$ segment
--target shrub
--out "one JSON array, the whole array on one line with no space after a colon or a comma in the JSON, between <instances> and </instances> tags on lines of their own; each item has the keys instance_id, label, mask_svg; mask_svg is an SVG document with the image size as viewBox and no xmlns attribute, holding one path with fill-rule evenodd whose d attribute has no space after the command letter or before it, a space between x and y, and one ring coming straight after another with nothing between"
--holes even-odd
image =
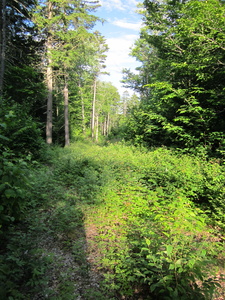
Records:
<instances>
[{"instance_id":1,"label":"shrub","mask_svg":"<svg viewBox=\"0 0 225 300\"><path fill-rule=\"evenodd\" d=\"M158 149L149 153L124 146L116 145L105 148L104 152L95 148L94 156L101 155L101 160L105 166L110 167L111 180L110 185L105 191L104 202L98 208L94 208L93 213L87 213L98 228L98 234L95 245L100 253L100 264L104 271L107 284L124 298L135 297L135 293L146 299L210 299L217 286L217 281L214 275L217 255L222 252L223 245L217 232L212 229L212 216L210 207L211 195L223 197L224 193L223 189L218 190L221 185L223 176L223 169L218 164L214 166L199 158L186 155L178 155L166 149ZM214 185L211 186L210 173L214 177ZM212 190L205 190L208 185ZM89 150L88 157L93 155ZM224 206L220 203L221 211ZM205 200L201 196L205 194Z\"/></svg>"},{"instance_id":2,"label":"shrub","mask_svg":"<svg viewBox=\"0 0 225 300\"><path fill-rule=\"evenodd\" d=\"M38 124L33 120L31 116L27 114L23 107L18 104L11 101L10 105L6 101L2 101L0 109L0 143L1 147L5 149L9 149L18 157L24 157L30 156L35 159L39 158L39 153L44 145L43 139L41 137L41 131L38 127Z\"/></svg>"},{"instance_id":3,"label":"shrub","mask_svg":"<svg viewBox=\"0 0 225 300\"><path fill-rule=\"evenodd\" d=\"M0 158L0 219L0 230L4 230L4 227L7 227L11 222L19 220L24 212L27 202L27 193L29 184L27 180L27 176L28 172L27 163L20 159L13 159L13 154L9 151L2 151Z\"/></svg>"},{"instance_id":4,"label":"shrub","mask_svg":"<svg viewBox=\"0 0 225 300\"><path fill-rule=\"evenodd\" d=\"M33 222L33 224L27 219L26 223L22 223L10 226L7 231L7 235L5 235L4 246L1 243L0 262L0 293L2 299L35 299L36 294L41 294L43 297L47 290L48 279L47 272L49 264L52 260L52 257L49 252L48 255L43 255L43 250L38 248L37 232L37 223Z\"/></svg>"}]
</instances>

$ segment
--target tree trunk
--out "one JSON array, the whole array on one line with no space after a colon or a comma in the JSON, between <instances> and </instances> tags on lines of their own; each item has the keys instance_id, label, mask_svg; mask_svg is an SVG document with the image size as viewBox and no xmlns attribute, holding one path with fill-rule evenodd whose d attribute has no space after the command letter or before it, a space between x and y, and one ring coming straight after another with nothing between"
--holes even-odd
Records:
<instances>
[{"instance_id":1,"label":"tree trunk","mask_svg":"<svg viewBox=\"0 0 225 300\"><path fill-rule=\"evenodd\" d=\"M106 132L106 136L108 136L110 131L110 116L109 111L107 115L107 120L106 124L107 124Z\"/></svg>"},{"instance_id":2,"label":"tree trunk","mask_svg":"<svg viewBox=\"0 0 225 300\"><path fill-rule=\"evenodd\" d=\"M6 0L1 0L2 2L0 5L0 96L2 96L4 83L5 64L6 46Z\"/></svg>"},{"instance_id":3,"label":"tree trunk","mask_svg":"<svg viewBox=\"0 0 225 300\"><path fill-rule=\"evenodd\" d=\"M92 135L92 139L94 139L95 133L95 113L96 99L97 83L97 78L96 76L94 80L93 95L92 108L92 112L91 127Z\"/></svg>"},{"instance_id":4,"label":"tree trunk","mask_svg":"<svg viewBox=\"0 0 225 300\"><path fill-rule=\"evenodd\" d=\"M82 131L84 135L86 131L85 120L85 109L83 95L81 90L81 86L80 81L78 85L79 87L79 92L81 100L81 104L82 116Z\"/></svg>"},{"instance_id":5,"label":"tree trunk","mask_svg":"<svg viewBox=\"0 0 225 300\"><path fill-rule=\"evenodd\" d=\"M82 131L84 135L86 131L85 118L85 110L83 97L81 95L81 100L82 114Z\"/></svg>"},{"instance_id":6,"label":"tree trunk","mask_svg":"<svg viewBox=\"0 0 225 300\"><path fill-rule=\"evenodd\" d=\"M126 116L127 112L127 103L125 100L123 103L123 115Z\"/></svg>"},{"instance_id":7,"label":"tree trunk","mask_svg":"<svg viewBox=\"0 0 225 300\"><path fill-rule=\"evenodd\" d=\"M95 141L98 142L98 137L99 123L99 117L97 113L96 120L96 128L95 137Z\"/></svg>"},{"instance_id":8,"label":"tree trunk","mask_svg":"<svg viewBox=\"0 0 225 300\"><path fill-rule=\"evenodd\" d=\"M69 97L68 86L66 82L65 85L63 92L64 96L64 112L65 128L65 146L69 146L70 145L69 132Z\"/></svg>"},{"instance_id":9,"label":"tree trunk","mask_svg":"<svg viewBox=\"0 0 225 300\"><path fill-rule=\"evenodd\" d=\"M106 136L106 123L107 121L105 116L103 124L103 136Z\"/></svg>"},{"instance_id":10,"label":"tree trunk","mask_svg":"<svg viewBox=\"0 0 225 300\"><path fill-rule=\"evenodd\" d=\"M53 93L53 78L52 65L51 67L52 61L51 57L52 41L51 35L52 34L48 33L48 37L46 42L47 54L48 58L47 56L48 63L47 61L47 72L46 76L48 93L47 100L47 113L46 132L46 143L48 144L52 144L52 113ZM52 3L50 2L48 2L48 18L49 20L52 19Z\"/></svg>"},{"instance_id":11,"label":"tree trunk","mask_svg":"<svg viewBox=\"0 0 225 300\"><path fill-rule=\"evenodd\" d=\"M52 70L52 67L49 65L47 68L47 87L48 91L47 104L47 115L46 132L46 140L47 144L52 144L52 109L53 97L52 93L53 87ZM49 58L49 63L51 63L51 61Z\"/></svg>"}]
</instances>

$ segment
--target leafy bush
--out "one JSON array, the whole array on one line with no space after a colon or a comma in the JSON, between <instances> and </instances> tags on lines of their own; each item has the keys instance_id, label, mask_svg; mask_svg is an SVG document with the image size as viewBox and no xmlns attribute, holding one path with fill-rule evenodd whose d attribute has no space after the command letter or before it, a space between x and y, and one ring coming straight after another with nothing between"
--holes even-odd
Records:
<instances>
[{"instance_id":1,"label":"leafy bush","mask_svg":"<svg viewBox=\"0 0 225 300\"><path fill-rule=\"evenodd\" d=\"M2 226L8 226L12 222L19 219L24 212L27 202L27 193L29 185L27 180L27 176L28 172L27 165L22 159L13 159L13 153L4 151L6 152L1 152L2 156L0 158L0 228L3 230Z\"/></svg>"},{"instance_id":2,"label":"leafy bush","mask_svg":"<svg viewBox=\"0 0 225 300\"><path fill-rule=\"evenodd\" d=\"M73 158L61 157L59 161L54 161L54 178L64 186L69 187L74 189L79 199L91 203L95 202L97 193L98 195L101 191L102 187L106 183L108 176L104 170L104 166L101 165L92 158L84 158L79 156Z\"/></svg>"},{"instance_id":3,"label":"leafy bush","mask_svg":"<svg viewBox=\"0 0 225 300\"><path fill-rule=\"evenodd\" d=\"M146 293L156 299L205 299L212 296L216 284L216 280L213 276L209 278L211 274L207 274L207 266L214 263L213 258L218 252L223 251L219 241L207 227L205 221L207 219L200 210L196 210L188 200L181 195L173 195L178 201L171 198L170 201L161 199L162 194L154 193L150 193L148 197L148 203L143 199L139 199L139 202L132 205L132 212L128 221L127 242L129 245L129 250L125 257L122 258L121 270L116 269L116 277L120 281L120 276L125 272L130 275L127 278L130 285L138 283ZM196 284L197 281L201 282L201 286Z\"/></svg>"},{"instance_id":4,"label":"leafy bush","mask_svg":"<svg viewBox=\"0 0 225 300\"><path fill-rule=\"evenodd\" d=\"M122 145L115 145L105 148L104 152L96 147L84 152L87 157L99 157L98 161L110 169L110 184L105 187L104 201L101 205L86 213L99 230L96 239L96 246L101 254L98 261L104 271L107 284L124 298L135 297L135 292L146 299L210 299L217 286L217 281L214 275L217 255L222 252L223 246L220 233L214 232L211 225L221 224L223 207L222 198L225 190L221 189L224 170L219 164L208 163L203 159L186 155L178 155L166 149L160 149L150 152L142 151ZM213 215L214 208L210 205L211 201L219 206L221 214L217 214L217 221ZM212 176L214 177L213 186L211 182ZM210 275L207 268L210 268Z\"/></svg>"},{"instance_id":5,"label":"leafy bush","mask_svg":"<svg viewBox=\"0 0 225 300\"><path fill-rule=\"evenodd\" d=\"M34 237L32 236L33 232L31 231L26 232L20 228L11 227L7 234L6 247L0 254L0 292L2 299L29 299L33 298L35 294L43 290L44 286L46 288L48 279L46 273L47 267L50 257L48 256L43 256L41 251L37 247Z\"/></svg>"},{"instance_id":6,"label":"leafy bush","mask_svg":"<svg viewBox=\"0 0 225 300\"><path fill-rule=\"evenodd\" d=\"M25 112L23 107L18 104L11 101L11 104L5 102L7 101L2 101L0 109L0 143L1 147L5 149L9 149L18 157L25 157L30 156L37 159L39 157L39 153L44 146L43 138L42 140L41 135L41 131L38 127L38 124Z\"/></svg>"},{"instance_id":7,"label":"leafy bush","mask_svg":"<svg viewBox=\"0 0 225 300\"><path fill-rule=\"evenodd\" d=\"M76 230L78 230L82 227L83 223L83 214L81 210L72 205L68 202L59 202L58 205L54 211L52 216L51 217L50 222L50 226L54 231L55 232L59 233L63 233L67 235L73 234Z\"/></svg>"}]
</instances>

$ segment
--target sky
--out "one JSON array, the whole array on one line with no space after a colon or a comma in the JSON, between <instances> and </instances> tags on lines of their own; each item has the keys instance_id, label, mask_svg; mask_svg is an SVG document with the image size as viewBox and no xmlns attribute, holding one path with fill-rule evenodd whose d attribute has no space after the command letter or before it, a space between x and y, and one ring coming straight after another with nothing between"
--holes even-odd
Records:
<instances>
[{"instance_id":1,"label":"sky","mask_svg":"<svg viewBox=\"0 0 225 300\"><path fill-rule=\"evenodd\" d=\"M131 95L134 92L123 87L121 82L122 78L122 69L127 68L133 71L140 63L133 57L129 56L130 50L136 39L138 39L141 26L141 16L136 13L138 0L99 0L101 7L98 8L95 14L99 17L105 19L105 23L98 22L94 29L99 31L105 38L109 48L109 50L106 54L107 58L105 63L107 67L104 71L109 72L111 75L101 75L99 79L103 81L111 82L118 90L122 97L123 92L128 90Z\"/></svg>"}]
</instances>

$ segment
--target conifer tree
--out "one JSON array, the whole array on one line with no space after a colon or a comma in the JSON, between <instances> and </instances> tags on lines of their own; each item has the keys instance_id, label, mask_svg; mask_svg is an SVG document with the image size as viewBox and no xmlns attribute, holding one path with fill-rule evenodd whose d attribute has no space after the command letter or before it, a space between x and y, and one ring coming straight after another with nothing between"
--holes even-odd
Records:
<instances>
[{"instance_id":1,"label":"conifer tree","mask_svg":"<svg viewBox=\"0 0 225 300\"><path fill-rule=\"evenodd\" d=\"M34 16L35 21L46 40L45 62L46 66L46 79L48 91L47 110L46 137L46 142L51 145L52 141L52 124L53 100L54 80L53 75L58 74L56 75L63 78L64 85L62 89L64 97L66 111L68 107L69 87L68 82L71 72L73 72L76 66L79 57L83 55L81 49L85 49L85 39L89 39L90 32L98 18L89 12L94 12L99 5L97 1L70 1L72 0L59 1L47 0L40 3ZM66 134L65 142L68 146L69 142L68 130L69 132L68 111L65 114L65 136Z\"/></svg>"}]
</instances>

